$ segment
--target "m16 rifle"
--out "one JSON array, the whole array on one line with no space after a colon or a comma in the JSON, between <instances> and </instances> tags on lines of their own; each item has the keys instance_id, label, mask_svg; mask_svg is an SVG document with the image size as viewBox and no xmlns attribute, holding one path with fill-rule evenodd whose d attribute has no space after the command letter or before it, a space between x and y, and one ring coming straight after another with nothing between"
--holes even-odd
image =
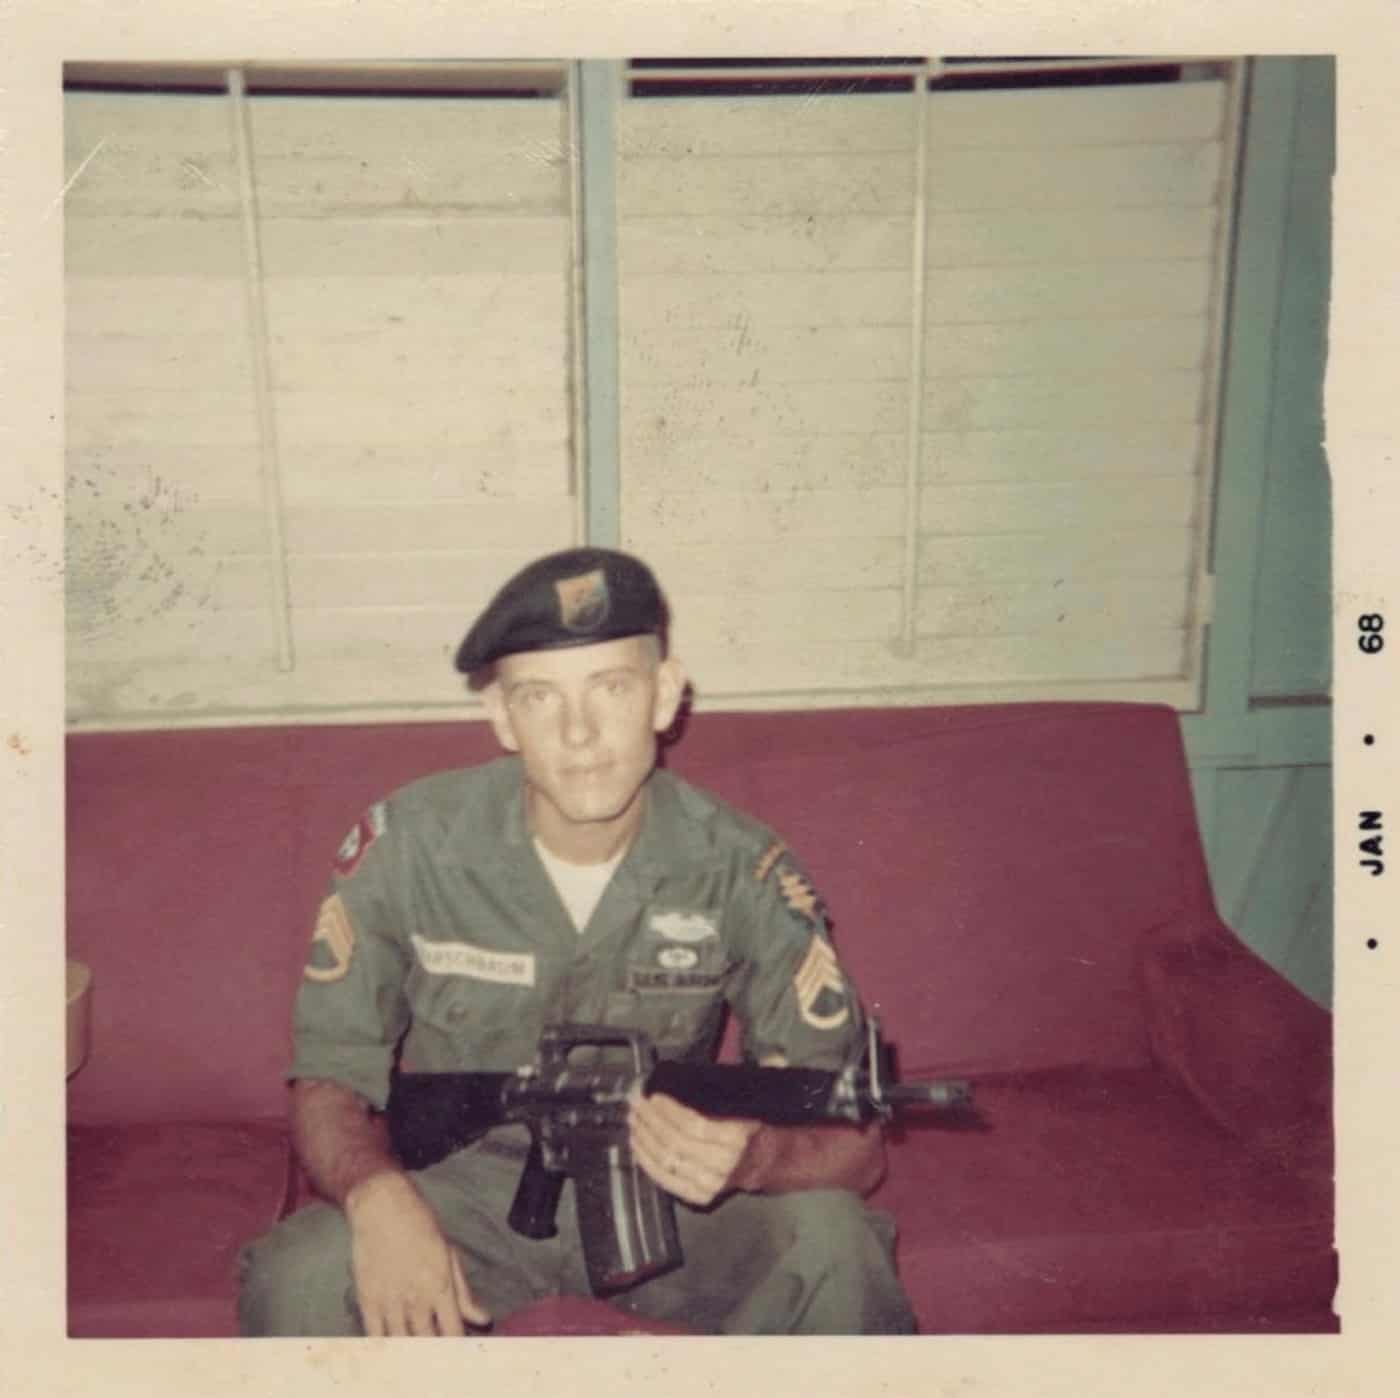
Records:
<instances>
[{"instance_id":1,"label":"m16 rifle","mask_svg":"<svg viewBox=\"0 0 1400 1398\"><path fill-rule=\"evenodd\" d=\"M863 1060L840 1070L659 1061L647 1034L633 1029L587 1024L557 1024L544 1029L535 1061L512 1072L397 1073L386 1111L391 1144L405 1169L421 1169L471 1143L494 1126L519 1122L529 1126L531 1142L507 1221L516 1232L534 1239L556 1236L555 1214L565 1180L574 1179L580 1233L590 1285L596 1295L616 1291L679 1265L682 1259L672 1197L635 1163L628 1143L627 1104L632 1093L662 1093L707 1116L753 1119L779 1126L888 1119L904 1108L933 1109L951 1126L979 1125L970 1085L961 1081L891 1082L889 1050L871 1019Z\"/></svg>"}]
</instances>

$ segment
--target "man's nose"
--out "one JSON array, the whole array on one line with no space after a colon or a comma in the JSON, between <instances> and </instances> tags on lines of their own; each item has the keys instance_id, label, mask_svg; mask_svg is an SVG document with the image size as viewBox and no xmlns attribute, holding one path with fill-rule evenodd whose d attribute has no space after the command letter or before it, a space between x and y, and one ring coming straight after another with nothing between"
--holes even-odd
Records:
<instances>
[{"instance_id":1,"label":"man's nose","mask_svg":"<svg viewBox=\"0 0 1400 1398\"><path fill-rule=\"evenodd\" d=\"M578 696L565 696L561 720L563 740L566 746L575 747L584 746L595 737L597 729L596 722L590 706L585 698Z\"/></svg>"}]
</instances>

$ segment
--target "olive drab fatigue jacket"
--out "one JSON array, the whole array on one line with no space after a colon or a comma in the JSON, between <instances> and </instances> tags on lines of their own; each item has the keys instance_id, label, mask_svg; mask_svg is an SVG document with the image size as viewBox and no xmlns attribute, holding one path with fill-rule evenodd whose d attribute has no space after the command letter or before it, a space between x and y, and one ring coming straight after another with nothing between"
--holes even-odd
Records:
<instances>
[{"instance_id":1,"label":"olive drab fatigue jacket","mask_svg":"<svg viewBox=\"0 0 1400 1398\"><path fill-rule=\"evenodd\" d=\"M662 1057L712 1057L727 1003L739 1020L746 1059L837 1069L860 1055L864 1030L859 1002L830 945L824 909L806 877L771 830L661 769L648 778L640 830L583 931L576 930L540 861L527 827L520 760L511 755L477 767L439 773L407 786L365 812L339 849L316 921L294 1010L295 1047L288 1077L337 1080L382 1110L397 1050L405 1067L420 1071L511 1071L533 1060L544 1025L569 1020L644 1029Z\"/></svg>"}]
</instances>

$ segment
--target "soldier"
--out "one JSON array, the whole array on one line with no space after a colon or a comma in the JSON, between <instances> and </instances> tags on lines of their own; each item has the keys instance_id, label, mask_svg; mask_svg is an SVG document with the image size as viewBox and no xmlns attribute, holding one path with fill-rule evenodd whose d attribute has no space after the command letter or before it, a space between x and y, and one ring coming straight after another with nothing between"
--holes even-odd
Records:
<instances>
[{"instance_id":1,"label":"soldier","mask_svg":"<svg viewBox=\"0 0 1400 1398\"><path fill-rule=\"evenodd\" d=\"M558 1237L531 1241L505 1222L529 1139L521 1125L504 1126L425 1170L406 1172L391 1154L380 1122L396 1052L416 1071L509 1071L532 1059L544 1024L569 1021L643 1028L664 1058L712 1056L727 1005L739 1020L745 1057L761 1063L840 1068L863 1050L862 1009L833 952L820 899L773 832L657 766L658 736L670 729L684 695L685 672L667 650L667 607L648 567L625 553L587 547L546 556L504 585L461 644L455 663L480 693L504 756L480 766L431 775L378 802L349 833L333 864L296 1003L291 1112L298 1158L326 1201L299 1211L243 1251L239 1316L245 1335L463 1335L548 1294L588 1293L570 1188L561 1200ZM782 1127L704 1116L660 1094L630 1107L630 1145L643 1171L675 1197L685 1265L610 1298L626 1311L715 1333L910 1333L914 1320L893 1268L893 1221L861 1202L884 1171L879 1126Z\"/></svg>"}]
</instances>

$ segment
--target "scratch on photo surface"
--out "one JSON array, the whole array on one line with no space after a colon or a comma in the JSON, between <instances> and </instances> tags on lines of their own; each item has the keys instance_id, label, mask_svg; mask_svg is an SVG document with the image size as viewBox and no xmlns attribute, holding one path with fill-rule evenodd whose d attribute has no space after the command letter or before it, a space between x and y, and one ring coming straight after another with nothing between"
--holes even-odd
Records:
<instances>
[{"instance_id":1,"label":"scratch on photo surface","mask_svg":"<svg viewBox=\"0 0 1400 1398\"><path fill-rule=\"evenodd\" d=\"M68 193L90 164L106 144L107 138L103 137L81 163L64 185L58 194L46 210L41 221L46 221L66 197Z\"/></svg>"},{"instance_id":2,"label":"scratch on photo surface","mask_svg":"<svg viewBox=\"0 0 1400 1398\"><path fill-rule=\"evenodd\" d=\"M192 160L185 159L181 161L181 167L199 179L210 188L220 188L206 173L203 169Z\"/></svg>"}]
</instances>

